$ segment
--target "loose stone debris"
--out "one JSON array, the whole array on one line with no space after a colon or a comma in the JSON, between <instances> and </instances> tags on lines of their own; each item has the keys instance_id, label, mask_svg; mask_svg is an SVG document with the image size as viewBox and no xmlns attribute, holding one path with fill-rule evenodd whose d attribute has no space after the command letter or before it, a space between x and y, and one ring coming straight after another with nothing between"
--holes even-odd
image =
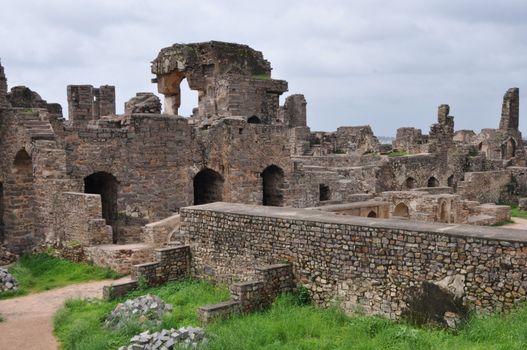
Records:
<instances>
[{"instance_id":1,"label":"loose stone debris","mask_svg":"<svg viewBox=\"0 0 527 350\"><path fill-rule=\"evenodd\" d=\"M203 329L198 327L183 327L176 330L173 328L169 330L164 329L158 332L150 333L150 331L146 331L135 336L131 340L130 345L120 347L119 350L132 350L169 349L199 349L204 347L208 342Z\"/></svg>"},{"instance_id":2,"label":"loose stone debris","mask_svg":"<svg viewBox=\"0 0 527 350\"><path fill-rule=\"evenodd\" d=\"M9 273L7 269L0 268L0 292L12 291L16 291L17 289L17 283L14 277Z\"/></svg>"},{"instance_id":3,"label":"loose stone debris","mask_svg":"<svg viewBox=\"0 0 527 350\"><path fill-rule=\"evenodd\" d=\"M164 315L172 311L172 304L167 304L160 298L154 295L146 295L133 299L129 299L124 302L117 305L107 318L105 322L105 327L115 329L119 329L129 322L134 320L148 325L159 325Z\"/></svg>"}]
</instances>

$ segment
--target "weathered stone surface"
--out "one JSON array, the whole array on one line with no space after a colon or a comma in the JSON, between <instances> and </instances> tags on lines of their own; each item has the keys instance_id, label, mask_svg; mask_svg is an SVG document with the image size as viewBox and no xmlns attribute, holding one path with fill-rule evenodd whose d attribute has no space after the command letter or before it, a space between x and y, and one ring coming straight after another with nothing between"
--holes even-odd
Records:
<instances>
[{"instance_id":1,"label":"weathered stone surface","mask_svg":"<svg viewBox=\"0 0 527 350\"><path fill-rule=\"evenodd\" d=\"M131 98L130 100L125 103L125 114L130 115L134 113L145 114L161 114L161 101L157 96L152 93L144 92L146 93L137 93L135 97Z\"/></svg>"},{"instance_id":2,"label":"weathered stone surface","mask_svg":"<svg viewBox=\"0 0 527 350\"><path fill-rule=\"evenodd\" d=\"M120 329L128 323L132 321L142 323L144 327L148 327L160 324L163 316L172 311L172 305L164 303L163 300L156 296L150 294L133 299L129 299L122 303L118 304L115 308L106 318L105 323L105 327L115 329Z\"/></svg>"},{"instance_id":3,"label":"weathered stone surface","mask_svg":"<svg viewBox=\"0 0 527 350\"><path fill-rule=\"evenodd\" d=\"M13 276L9 273L7 269L0 268L0 292L16 291L17 289L17 282Z\"/></svg>"},{"instance_id":4,"label":"weathered stone surface","mask_svg":"<svg viewBox=\"0 0 527 350\"><path fill-rule=\"evenodd\" d=\"M150 333L150 331L146 331L131 338L130 345L121 347L118 350L142 350L165 349L170 350L175 349L200 349L205 348L208 342L203 329L198 327L184 327L177 329L164 329L158 332Z\"/></svg>"}]
</instances>

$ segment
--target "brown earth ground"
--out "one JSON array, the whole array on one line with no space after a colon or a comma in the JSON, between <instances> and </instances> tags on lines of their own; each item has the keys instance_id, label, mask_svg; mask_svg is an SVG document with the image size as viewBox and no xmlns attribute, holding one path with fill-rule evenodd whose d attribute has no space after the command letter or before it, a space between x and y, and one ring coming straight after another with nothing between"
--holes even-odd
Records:
<instances>
[{"instance_id":1,"label":"brown earth ground","mask_svg":"<svg viewBox=\"0 0 527 350\"><path fill-rule=\"evenodd\" d=\"M527 219L520 218L516 217L511 218L514 222L515 223L503 225L502 227L505 228L514 229L527 230Z\"/></svg>"},{"instance_id":2,"label":"brown earth ground","mask_svg":"<svg viewBox=\"0 0 527 350\"><path fill-rule=\"evenodd\" d=\"M0 323L0 349L11 350L23 349L26 350L54 350L58 348L58 344L53 334L53 317L56 311L63 305L64 301L70 298L102 297L102 286L117 282L114 280L105 280L72 285L65 287L44 292L16 298L4 300L0 300L0 313L3 317L4 321ZM126 278L117 281L123 281L128 279Z\"/></svg>"}]
</instances>

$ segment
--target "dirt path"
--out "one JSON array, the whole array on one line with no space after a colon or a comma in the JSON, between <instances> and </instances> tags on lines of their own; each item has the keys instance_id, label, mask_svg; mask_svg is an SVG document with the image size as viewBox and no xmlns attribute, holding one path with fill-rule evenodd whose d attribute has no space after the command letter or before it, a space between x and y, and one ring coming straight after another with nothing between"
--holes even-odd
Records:
<instances>
[{"instance_id":1,"label":"dirt path","mask_svg":"<svg viewBox=\"0 0 527 350\"><path fill-rule=\"evenodd\" d=\"M520 218L516 217L511 218L514 222L515 223L503 225L502 227L505 228L514 229L527 230L527 219Z\"/></svg>"},{"instance_id":2,"label":"dirt path","mask_svg":"<svg viewBox=\"0 0 527 350\"><path fill-rule=\"evenodd\" d=\"M0 323L0 349L11 350L23 349L26 350L54 350L58 348L57 342L52 333L53 327L53 317L55 313L63 304L66 299L78 297L102 297L102 287L117 281L111 280L105 280L72 285L40 293L7 300L0 300L0 314L4 317L4 321ZM123 281L127 278L120 280L118 281Z\"/></svg>"}]
</instances>

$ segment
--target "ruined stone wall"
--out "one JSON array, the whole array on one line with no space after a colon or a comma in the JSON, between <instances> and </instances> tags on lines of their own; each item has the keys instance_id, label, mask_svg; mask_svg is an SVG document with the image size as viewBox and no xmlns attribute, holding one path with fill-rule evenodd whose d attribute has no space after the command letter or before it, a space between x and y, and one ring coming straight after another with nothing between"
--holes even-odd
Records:
<instances>
[{"instance_id":1,"label":"ruined stone wall","mask_svg":"<svg viewBox=\"0 0 527 350\"><path fill-rule=\"evenodd\" d=\"M67 93L69 120L74 124L81 125L85 125L90 121L99 119L101 116L114 115L115 113L115 87L113 86L106 85L96 88L90 85L69 85L67 88Z\"/></svg>"},{"instance_id":2,"label":"ruined stone wall","mask_svg":"<svg viewBox=\"0 0 527 350\"><path fill-rule=\"evenodd\" d=\"M509 186L511 182L511 173L505 170L503 171L472 172L465 174L465 181L459 183L458 189L458 193L465 199L477 201L481 203L488 203L511 202L512 189Z\"/></svg>"},{"instance_id":3,"label":"ruined stone wall","mask_svg":"<svg viewBox=\"0 0 527 350\"><path fill-rule=\"evenodd\" d=\"M66 242L73 241L82 245L87 246L101 244L108 244L112 243L112 230L110 226L106 225L105 221L102 217L102 211L100 195L70 192L63 192L61 199L57 201L57 211L62 214L55 216L57 230L55 233L61 242Z\"/></svg>"},{"instance_id":4,"label":"ruined stone wall","mask_svg":"<svg viewBox=\"0 0 527 350\"><path fill-rule=\"evenodd\" d=\"M336 216L311 210L268 208L222 203L182 209L182 229L191 245L195 275L220 281L244 280L244 276L253 273L256 266L284 261L291 263L297 280L309 289L315 303L328 306L336 299L348 312L360 310L397 319L405 311L412 289L424 282L440 281L449 276L456 276L462 283L463 300L478 310L500 311L526 299L527 281L527 242L522 231L459 225L412 223L403 221Z\"/></svg>"},{"instance_id":5,"label":"ruined stone wall","mask_svg":"<svg viewBox=\"0 0 527 350\"><path fill-rule=\"evenodd\" d=\"M113 175L118 183L117 205L118 217L116 237L119 242L136 242L140 240L141 227L147 223L165 218L178 211L180 207L192 205L194 201L193 179L202 169L210 169L223 177L222 198L227 201L262 204L262 171L273 164L284 171L284 205L295 205L295 197L289 194L292 190L288 183L293 176L287 140L283 136L286 131L283 127L258 124L249 124L242 120L225 120L219 125L206 129L198 129L188 125L186 119L156 115L132 115L127 127L111 128L67 128L65 137L67 153L68 173L82 190L84 178L94 173L103 172Z\"/></svg>"}]
</instances>

